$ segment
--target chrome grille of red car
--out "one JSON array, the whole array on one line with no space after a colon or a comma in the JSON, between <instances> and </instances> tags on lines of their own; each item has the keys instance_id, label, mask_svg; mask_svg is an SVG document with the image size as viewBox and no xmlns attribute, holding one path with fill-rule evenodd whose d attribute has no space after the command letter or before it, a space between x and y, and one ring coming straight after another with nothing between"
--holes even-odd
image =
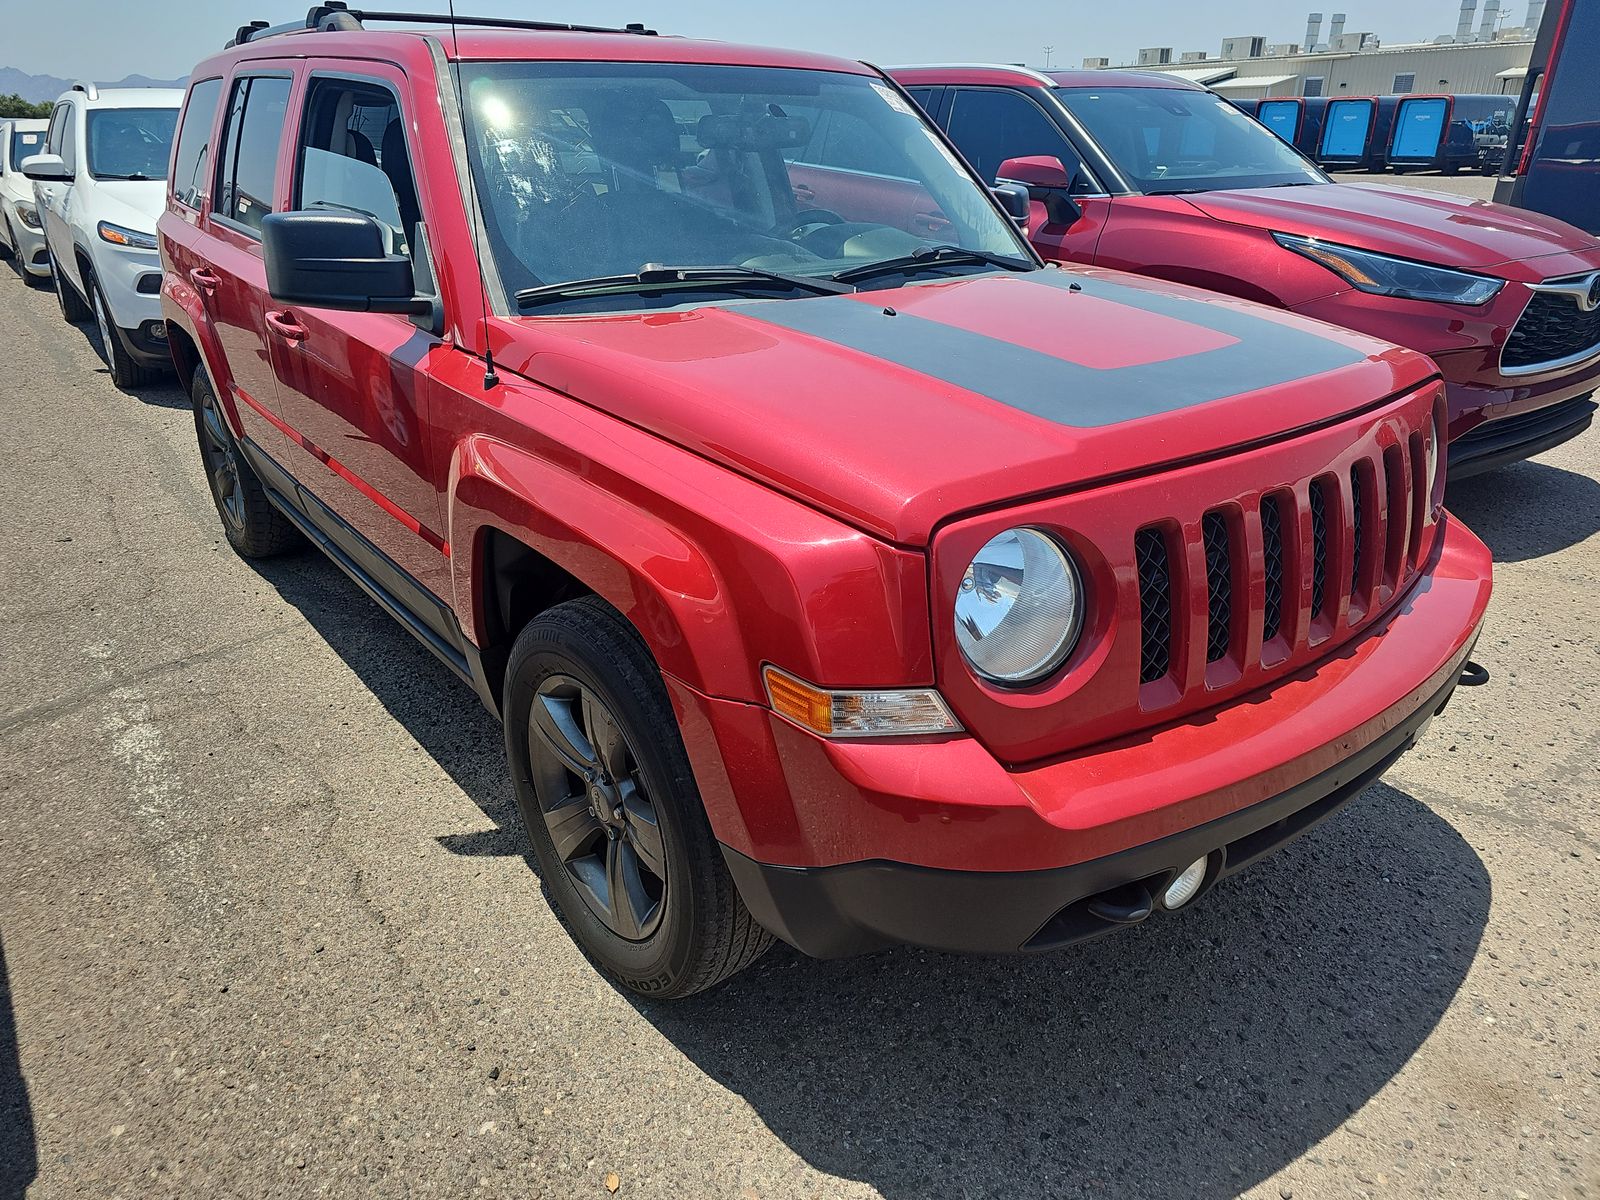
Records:
<instances>
[{"instance_id":1,"label":"chrome grille of red car","mask_svg":"<svg viewBox=\"0 0 1600 1200\"><path fill-rule=\"evenodd\" d=\"M1576 296L1563 292L1536 292L1513 329L1502 350L1501 369L1508 373L1527 373L1600 352L1600 306L1584 311Z\"/></svg>"}]
</instances>

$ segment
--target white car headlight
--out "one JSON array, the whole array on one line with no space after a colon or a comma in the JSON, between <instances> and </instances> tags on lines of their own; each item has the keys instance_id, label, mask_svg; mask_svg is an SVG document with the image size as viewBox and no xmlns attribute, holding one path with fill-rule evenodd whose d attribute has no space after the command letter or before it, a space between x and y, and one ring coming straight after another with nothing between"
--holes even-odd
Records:
<instances>
[{"instance_id":1,"label":"white car headlight","mask_svg":"<svg viewBox=\"0 0 1600 1200\"><path fill-rule=\"evenodd\" d=\"M1036 529L1021 527L1002 532L983 546L964 573L955 604L956 639L965 658L979 675L994 682L1016 686L1033 682L1057 669L1072 651L1083 624L1083 595L1078 573L1065 549L1052 537Z\"/></svg>"},{"instance_id":2,"label":"white car headlight","mask_svg":"<svg viewBox=\"0 0 1600 1200\"><path fill-rule=\"evenodd\" d=\"M101 239L113 244L129 248L144 249L155 249L158 245L153 235L104 221L97 224L97 231Z\"/></svg>"},{"instance_id":3,"label":"white car headlight","mask_svg":"<svg viewBox=\"0 0 1600 1200\"><path fill-rule=\"evenodd\" d=\"M1275 232L1273 236L1279 245L1322 265L1362 292L1411 299L1478 306L1492 300L1504 286L1504 280L1353 248L1311 238Z\"/></svg>"},{"instance_id":4,"label":"white car headlight","mask_svg":"<svg viewBox=\"0 0 1600 1200\"><path fill-rule=\"evenodd\" d=\"M35 205L27 201L18 201L16 207L19 218L24 226L37 232L43 228Z\"/></svg>"}]
</instances>

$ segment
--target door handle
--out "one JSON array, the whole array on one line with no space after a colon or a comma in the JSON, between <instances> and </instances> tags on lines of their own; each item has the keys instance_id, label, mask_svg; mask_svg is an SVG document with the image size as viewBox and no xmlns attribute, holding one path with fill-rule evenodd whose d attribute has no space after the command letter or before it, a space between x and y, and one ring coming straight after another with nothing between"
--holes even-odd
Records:
<instances>
[{"instance_id":1,"label":"door handle","mask_svg":"<svg viewBox=\"0 0 1600 1200\"><path fill-rule=\"evenodd\" d=\"M195 268L189 271L189 279L196 289L206 296L210 296L215 291L220 279L212 272L204 268Z\"/></svg>"},{"instance_id":2,"label":"door handle","mask_svg":"<svg viewBox=\"0 0 1600 1200\"><path fill-rule=\"evenodd\" d=\"M920 229L932 233L944 232L951 227L951 221L941 213L915 213L912 219L913 225Z\"/></svg>"},{"instance_id":3,"label":"door handle","mask_svg":"<svg viewBox=\"0 0 1600 1200\"><path fill-rule=\"evenodd\" d=\"M809 202L815 198L815 192L810 186L802 184L797 184L792 186L792 194L795 201L800 202Z\"/></svg>"},{"instance_id":4,"label":"door handle","mask_svg":"<svg viewBox=\"0 0 1600 1200\"><path fill-rule=\"evenodd\" d=\"M265 314L266 324L277 336L290 343L299 343L307 337L308 331L296 321L291 314L283 311L270 311Z\"/></svg>"}]
</instances>

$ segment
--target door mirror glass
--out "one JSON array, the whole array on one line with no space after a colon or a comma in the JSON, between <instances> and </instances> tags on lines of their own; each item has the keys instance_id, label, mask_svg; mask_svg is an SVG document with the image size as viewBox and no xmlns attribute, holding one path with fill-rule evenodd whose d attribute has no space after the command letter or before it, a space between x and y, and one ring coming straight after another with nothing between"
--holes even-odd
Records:
<instances>
[{"instance_id":1,"label":"door mirror glass","mask_svg":"<svg viewBox=\"0 0 1600 1200\"><path fill-rule=\"evenodd\" d=\"M20 169L25 177L36 182L71 182L74 177L59 154L35 154L21 162Z\"/></svg>"},{"instance_id":2,"label":"door mirror glass","mask_svg":"<svg viewBox=\"0 0 1600 1200\"><path fill-rule=\"evenodd\" d=\"M1026 187L1018 183L1003 181L993 186L991 190L1001 206L1019 227L1025 229L1028 224L1031 208L1029 193Z\"/></svg>"},{"instance_id":3,"label":"door mirror glass","mask_svg":"<svg viewBox=\"0 0 1600 1200\"><path fill-rule=\"evenodd\" d=\"M1074 179L1060 159L1053 156L1032 156L1007 159L1001 165L997 173L998 180L1021 182L1031 188L1071 190Z\"/></svg>"},{"instance_id":4,"label":"door mirror glass","mask_svg":"<svg viewBox=\"0 0 1600 1200\"><path fill-rule=\"evenodd\" d=\"M433 300L416 296L410 257L388 252L383 227L369 215L347 212L298 211L265 215L261 228L269 294L280 302L347 311L420 314L433 312Z\"/></svg>"}]
</instances>

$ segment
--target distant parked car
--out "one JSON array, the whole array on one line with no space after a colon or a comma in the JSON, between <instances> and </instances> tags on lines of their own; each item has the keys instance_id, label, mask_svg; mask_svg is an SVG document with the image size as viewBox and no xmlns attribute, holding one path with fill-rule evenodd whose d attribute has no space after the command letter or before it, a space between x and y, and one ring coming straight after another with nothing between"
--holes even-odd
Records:
<instances>
[{"instance_id":1,"label":"distant parked car","mask_svg":"<svg viewBox=\"0 0 1600 1200\"><path fill-rule=\"evenodd\" d=\"M1047 74L1011 67L912 67L892 72L934 116L985 179L1024 182L1033 197L1030 238L1045 258L1124 269L1275 305L1423 351L1435 359L1448 383L1451 474L1460 477L1536 454L1578 434L1592 422L1600 361L1600 240L1552 218L1455 196L1374 184L1339 184L1236 107L1201 87L1167 75L1097 71Z\"/></svg>"},{"instance_id":2,"label":"distant parked car","mask_svg":"<svg viewBox=\"0 0 1600 1200\"><path fill-rule=\"evenodd\" d=\"M18 119L0 120L0 251L11 257L20 272L26 276L49 277L50 270L40 218L34 199L32 184L21 174L20 165L24 159L43 151L46 123L43 119Z\"/></svg>"},{"instance_id":3,"label":"distant parked car","mask_svg":"<svg viewBox=\"0 0 1600 1200\"><path fill-rule=\"evenodd\" d=\"M63 317L71 324L95 319L114 382L121 388L144 384L171 366L160 306L161 265L156 247L155 224L163 208L172 136L183 92L177 89L100 89L81 82L59 97L49 122L44 153L31 158L24 173L34 183Z\"/></svg>"}]
</instances>

